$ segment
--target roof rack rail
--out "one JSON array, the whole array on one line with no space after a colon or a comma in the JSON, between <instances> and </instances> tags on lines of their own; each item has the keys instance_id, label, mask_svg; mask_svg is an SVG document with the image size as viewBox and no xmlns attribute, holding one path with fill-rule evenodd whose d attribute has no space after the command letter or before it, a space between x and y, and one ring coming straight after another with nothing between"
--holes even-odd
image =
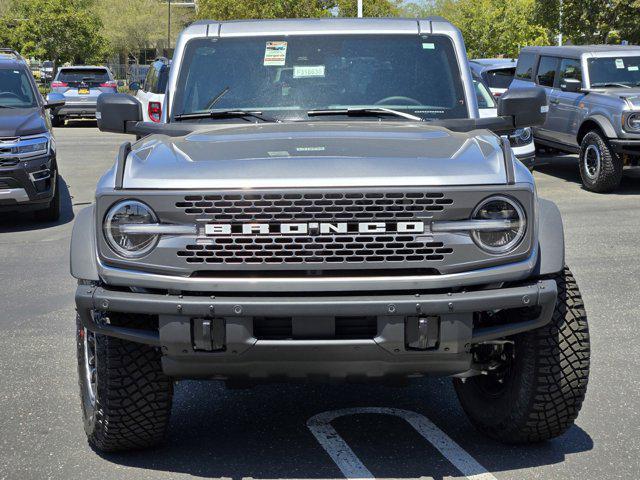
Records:
<instances>
[{"instance_id":1,"label":"roof rack rail","mask_svg":"<svg viewBox=\"0 0 640 480\"><path fill-rule=\"evenodd\" d=\"M9 48L0 48L0 55L12 55L18 60L24 60L24 59L16 50Z\"/></svg>"}]
</instances>

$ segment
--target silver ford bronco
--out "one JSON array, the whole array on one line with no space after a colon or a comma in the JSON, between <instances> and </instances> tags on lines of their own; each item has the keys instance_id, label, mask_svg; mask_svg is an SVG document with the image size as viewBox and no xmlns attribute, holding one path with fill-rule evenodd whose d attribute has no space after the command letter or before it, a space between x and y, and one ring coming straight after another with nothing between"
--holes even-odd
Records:
<instances>
[{"instance_id":1,"label":"silver ford bronco","mask_svg":"<svg viewBox=\"0 0 640 480\"><path fill-rule=\"evenodd\" d=\"M596 192L608 192L616 189L620 183L625 169L640 170L640 46L603 45L591 46L540 47L526 47L520 53L514 80L509 88L531 87L534 83L545 89L549 100L549 109L546 121L534 129L536 145L566 152L579 154L579 168L584 188Z\"/></svg>"},{"instance_id":2,"label":"silver ford bronco","mask_svg":"<svg viewBox=\"0 0 640 480\"><path fill-rule=\"evenodd\" d=\"M453 377L456 393L475 427L503 442L536 442L558 436L572 426L585 396L589 367L589 339L586 315L576 282L564 262L563 225L556 205L537 197L532 175L513 155L504 134L545 121L546 97L537 86L503 94L496 118L480 118L461 33L442 18L422 19L347 19L199 22L185 29L177 44L160 123L143 123L139 101L125 94L102 94L97 103L100 130L133 134L139 140L123 144L112 169L99 180L94 204L77 215L71 246L71 272L76 279L78 369L85 428L91 446L103 451L148 447L161 441L167 430L174 382L184 379L215 379L242 385L281 380L397 381L428 374Z\"/></svg>"}]
</instances>

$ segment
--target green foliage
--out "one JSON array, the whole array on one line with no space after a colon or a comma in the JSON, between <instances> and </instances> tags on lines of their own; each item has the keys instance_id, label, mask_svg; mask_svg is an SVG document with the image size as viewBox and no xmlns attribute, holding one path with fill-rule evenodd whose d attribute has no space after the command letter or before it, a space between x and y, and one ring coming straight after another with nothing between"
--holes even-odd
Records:
<instances>
[{"instance_id":1,"label":"green foliage","mask_svg":"<svg viewBox=\"0 0 640 480\"><path fill-rule=\"evenodd\" d=\"M363 5L363 17L390 17L402 15L403 0L364 0ZM357 0L337 0L338 15L342 17L357 17Z\"/></svg>"},{"instance_id":2,"label":"green foliage","mask_svg":"<svg viewBox=\"0 0 640 480\"><path fill-rule=\"evenodd\" d=\"M534 6L535 0L511 0L507 3L503 0L436 0L432 5L424 9L423 13L427 15L439 15L449 20L461 30L466 46L469 58L492 57L503 55L509 57L517 57L520 48L529 45L542 45L550 43L547 30L534 20Z\"/></svg>"},{"instance_id":3,"label":"green foliage","mask_svg":"<svg viewBox=\"0 0 640 480\"><path fill-rule=\"evenodd\" d=\"M198 0L198 17L202 19L230 20L235 19L254 19L263 18L267 19L280 18L303 18L328 16L335 5L335 0L241 0Z\"/></svg>"},{"instance_id":4,"label":"green foliage","mask_svg":"<svg viewBox=\"0 0 640 480\"><path fill-rule=\"evenodd\" d=\"M78 63L89 63L103 59L105 44L99 33L101 25L99 20L91 9L92 0L14 0L13 4L0 21L0 31L5 30L4 42L14 48L18 49L24 56L52 60L58 65L65 62Z\"/></svg>"}]
</instances>

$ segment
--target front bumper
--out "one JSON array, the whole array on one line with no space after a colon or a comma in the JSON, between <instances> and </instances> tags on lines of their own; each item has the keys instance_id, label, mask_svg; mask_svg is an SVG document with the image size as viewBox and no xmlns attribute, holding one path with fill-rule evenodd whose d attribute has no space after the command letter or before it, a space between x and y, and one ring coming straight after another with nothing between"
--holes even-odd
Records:
<instances>
[{"instance_id":1,"label":"front bumper","mask_svg":"<svg viewBox=\"0 0 640 480\"><path fill-rule=\"evenodd\" d=\"M50 154L32 158L20 159L16 165L0 166L0 212L7 211L37 209L47 207L55 192L55 188L57 172L55 168L55 156Z\"/></svg>"},{"instance_id":2,"label":"front bumper","mask_svg":"<svg viewBox=\"0 0 640 480\"><path fill-rule=\"evenodd\" d=\"M608 140L612 147L614 151L618 154L625 154L633 156L640 156L640 140L634 139L635 140L629 139L610 138Z\"/></svg>"},{"instance_id":3,"label":"front bumper","mask_svg":"<svg viewBox=\"0 0 640 480\"><path fill-rule=\"evenodd\" d=\"M552 279L508 287L457 293L308 296L216 296L139 293L81 284L76 291L76 306L83 324L87 329L110 336L160 347L163 354L162 362L165 373L176 378L241 378L253 380L276 377L303 378L374 378L394 376L447 375L462 374L471 368L471 345L539 328L550 321L556 301L556 284ZM375 318L375 333L368 338L338 339L324 334L317 338L307 332L314 332L316 324L337 322L337 318L364 317ZM408 323L417 317L437 318L437 338L430 338L430 349L414 350L407 346ZM258 318L291 319L294 330L308 333L288 339L262 338L253 328ZM476 324L477 313L514 308L535 308L536 315L527 320L488 326ZM158 329L140 330L115 325L106 320L111 312L158 316ZM204 352L197 347L195 336L204 318L218 325L219 348Z\"/></svg>"}]
</instances>

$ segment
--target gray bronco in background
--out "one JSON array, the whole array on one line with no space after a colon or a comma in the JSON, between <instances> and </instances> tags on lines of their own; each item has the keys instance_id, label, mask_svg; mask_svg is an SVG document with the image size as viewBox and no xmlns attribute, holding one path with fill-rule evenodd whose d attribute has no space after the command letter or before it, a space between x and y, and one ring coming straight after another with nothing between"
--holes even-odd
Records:
<instances>
[{"instance_id":1,"label":"gray bronco in background","mask_svg":"<svg viewBox=\"0 0 640 480\"><path fill-rule=\"evenodd\" d=\"M510 88L530 87L534 83L546 89L549 101L549 107L546 123L534 129L535 144L567 152L578 153L581 178L585 189L597 192L607 192L616 189L620 183L624 169L640 169L640 47L607 45L595 46L539 47L525 47L520 54L514 80Z\"/></svg>"},{"instance_id":2,"label":"gray bronco in background","mask_svg":"<svg viewBox=\"0 0 640 480\"><path fill-rule=\"evenodd\" d=\"M103 94L98 101L98 126L104 131L136 134L138 142L123 144L113 167L98 182L95 204L77 215L71 245L71 273L79 281L76 295L78 367L85 429L92 447L105 451L145 447L161 442L167 428L174 382L183 379L216 379L243 385L266 381L298 380L395 381L429 374L454 377L455 390L474 425L493 438L512 443L541 441L562 434L576 419L586 391L589 366L588 323L578 288L564 260L562 220L555 204L538 198L531 173L513 157L508 141L499 136L544 121L546 97L539 87L503 94L496 117L480 119L461 33L444 19L344 19L219 22L197 22L183 31L177 44L160 123L143 123L140 102L125 94Z\"/></svg>"}]
</instances>

